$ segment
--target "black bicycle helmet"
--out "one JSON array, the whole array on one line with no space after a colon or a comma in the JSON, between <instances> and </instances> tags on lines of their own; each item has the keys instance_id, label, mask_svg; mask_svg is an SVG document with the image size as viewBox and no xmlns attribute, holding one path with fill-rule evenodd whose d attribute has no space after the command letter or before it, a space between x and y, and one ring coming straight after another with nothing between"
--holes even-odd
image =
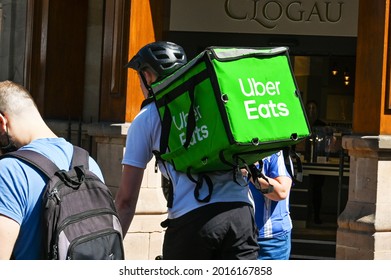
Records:
<instances>
[{"instance_id":1,"label":"black bicycle helmet","mask_svg":"<svg viewBox=\"0 0 391 280\"><path fill-rule=\"evenodd\" d=\"M183 48L175 43L164 41L160 41L148 44L139 50L137 54L130 60L126 66L140 72L144 68L148 67L152 68L157 74L159 79L169 75L182 66L187 63L187 58Z\"/></svg>"}]
</instances>

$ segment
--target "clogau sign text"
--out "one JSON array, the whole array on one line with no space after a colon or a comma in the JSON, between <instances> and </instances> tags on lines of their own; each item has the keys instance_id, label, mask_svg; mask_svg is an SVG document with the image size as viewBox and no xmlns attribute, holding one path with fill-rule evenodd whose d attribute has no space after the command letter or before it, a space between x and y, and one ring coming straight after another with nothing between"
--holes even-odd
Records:
<instances>
[{"instance_id":1,"label":"clogau sign text","mask_svg":"<svg viewBox=\"0 0 391 280\"><path fill-rule=\"evenodd\" d=\"M357 36L357 28L359 0L196 0L171 0L170 25L170 31L209 32L247 33L266 34L281 34L304 35L331 36L340 36L353 37Z\"/></svg>"},{"instance_id":2,"label":"clogau sign text","mask_svg":"<svg viewBox=\"0 0 391 280\"><path fill-rule=\"evenodd\" d=\"M240 21L255 21L263 27L271 30L277 26L279 21L283 18L293 22L311 22L315 21L327 23L338 23L342 18L343 10L345 3L343 2L334 3L328 2L315 2L311 5L304 6L302 1L294 1L290 2L282 1L267 1L251 0L252 4L243 9L242 0L226 0L225 5L225 12L229 18Z\"/></svg>"}]
</instances>

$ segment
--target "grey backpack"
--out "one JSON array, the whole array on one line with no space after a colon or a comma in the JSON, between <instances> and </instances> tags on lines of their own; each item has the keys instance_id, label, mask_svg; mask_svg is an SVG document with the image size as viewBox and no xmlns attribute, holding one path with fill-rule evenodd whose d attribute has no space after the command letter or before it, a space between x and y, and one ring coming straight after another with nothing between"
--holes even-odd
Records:
<instances>
[{"instance_id":1,"label":"grey backpack","mask_svg":"<svg viewBox=\"0 0 391 280\"><path fill-rule=\"evenodd\" d=\"M51 160L40 154L30 150L21 150L4 155L18 158L25 161L39 169L48 179L43 196L43 214L42 218L44 253L43 259L60 260L124 260L122 230L111 193L107 186L92 172L88 168L89 155L87 151L74 145L74 152L70 170L60 170Z\"/></svg>"}]
</instances>

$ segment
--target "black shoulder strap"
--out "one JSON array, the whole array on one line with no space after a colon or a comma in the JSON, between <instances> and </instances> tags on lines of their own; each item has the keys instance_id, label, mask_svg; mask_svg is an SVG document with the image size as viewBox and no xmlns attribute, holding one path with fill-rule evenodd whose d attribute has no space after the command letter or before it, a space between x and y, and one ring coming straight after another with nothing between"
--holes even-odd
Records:
<instances>
[{"instance_id":1,"label":"black shoulder strap","mask_svg":"<svg viewBox=\"0 0 391 280\"><path fill-rule=\"evenodd\" d=\"M77 146L73 146L74 150L73 151L73 156L71 164L71 167L79 166L82 165L87 171L89 168L89 154L86 150L82 148Z\"/></svg>"},{"instance_id":2,"label":"black shoulder strap","mask_svg":"<svg viewBox=\"0 0 391 280\"><path fill-rule=\"evenodd\" d=\"M283 150L284 159L289 161L289 164L286 163L287 170L289 174L290 174L293 181L298 182L302 182L303 178L303 168L301 160L299 156L296 152L292 147L284 147ZM296 169L297 167L296 174L295 175L294 168L292 165L292 159L294 159L296 163Z\"/></svg>"},{"instance_id":3,"label":"black shoulder strap","mask_svg":"<svg viewBox=\"0 0 391 280\"><path fill-rule=\"evenodd\" d=\"M60 170L52 161L45 156L37 152L30 150L19 150L2 155L1 158L10 157L14 157L24 161L30 164L40 170L49 178L53 176L56 172ZM89 155L87 151L77 146L73 146L73 156L71 164L71 167L83 165L85 169L89 169Z\"/></svg>"},{"instance_id":4,"label":"black shoulder strap","mask_svg":"<svg viewBox=\"0 0 391 280\"><path fill-rule=\"evenodd\" d=\"M147 105L151 103L155 100L153 97L149 97L146 99L144 99L141 105L140 109L141 109Z\"/></svg>"},{"instance_id":5,"label":"black shoulder strap","mask_svg":"<svg viewBox=\"0 0 391 280\"><path fill-rule=\"evenodd\" d=\"M53 162L43 155L37 152L30 150L16 150L18 151L8 153L2 156L1 158L8 157L14 157L22 160L32 165L43 172L48 178L52 177L59 169Z\"/></svg>"}]
</instances>

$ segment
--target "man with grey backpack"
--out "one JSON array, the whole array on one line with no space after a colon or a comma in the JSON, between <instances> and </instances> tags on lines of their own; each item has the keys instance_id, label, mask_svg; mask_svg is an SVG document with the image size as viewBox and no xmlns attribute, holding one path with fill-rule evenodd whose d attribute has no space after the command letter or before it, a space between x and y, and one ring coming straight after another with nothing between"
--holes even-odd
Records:
<instances>
[{"instance_id":1,"label":"man with grey backpack","mask_svg":"<svg viewBox=\"0 0 391 280\"><path fill-rule=\"evenodd\" d=\"M2 81L0 85L0 147L1 151L0 172L0 259L32 260L41 259L123 259L122 230L117 217L114 203L110 193L104 183L101 171L97 164L84 149L74 146L64 139L56 136L43 120L31 96L25 88L10 81Z\"/></svg>"}]
</instances>

